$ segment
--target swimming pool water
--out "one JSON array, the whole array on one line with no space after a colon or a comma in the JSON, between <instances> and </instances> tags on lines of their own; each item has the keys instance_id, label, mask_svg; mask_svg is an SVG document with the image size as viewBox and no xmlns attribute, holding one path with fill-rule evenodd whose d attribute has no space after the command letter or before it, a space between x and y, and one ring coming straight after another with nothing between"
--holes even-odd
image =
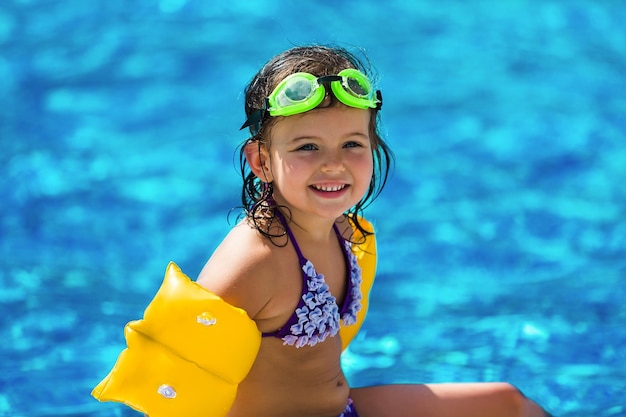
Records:
<instances>
[{"instance_id":1,"label":"swimming pool water","mask_svg":"<svg viewBox=\"0 0 626 417\"><path fill-rule=\"evenodd\" d=\"M158 287L168 261L174 260L193 278L229 227L228 211L239 203L239 183L234 166L234 149L245 136L241 131L243 86L266 59L294 44L317 42L363 47L378 71L384 97L383 120L387 138L396 154L396 168L386 190L367 212L377 227L380 259L368 320L342 360L352 385L401 382L510 381L558 416L626 416L626 306L626 94L626 50L625 9L620 1L471 1L308 2L233 1L226 3L175 0L147 2L56 0L10 0L0 4L0 166L0 338L0 416L137 416L122 405L96 403L88 393L108 371L124 344L122 328L127 321L139 318Z\"/></svg>"}]
</instances>

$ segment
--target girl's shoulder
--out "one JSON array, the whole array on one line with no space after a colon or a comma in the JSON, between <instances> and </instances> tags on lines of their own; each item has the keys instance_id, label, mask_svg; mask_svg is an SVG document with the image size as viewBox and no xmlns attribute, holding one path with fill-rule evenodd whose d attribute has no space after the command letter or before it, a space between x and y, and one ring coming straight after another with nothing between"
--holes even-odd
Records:
<instances>
[{"instance_id":1,"label":"girl's shoulder","mask_svg":"<svg viewBox=\"0 0 626 417\"><path fill-rule=\"evenodd\" d=\"M253 318L271 298L274 293L272 274L278 258L275 247L246 222L241 222L230 231L217 248L205 265L198 277L197 282L204 287L218 295L231 304L247 311L249 316Z\"/></svg>"},{"instance_id":2,"label":"girl's shoulder","mask_svg":"<svg viewBox=\"0 0 626 417\"><path fill-rule=\"evenodd\" d=\"M344 215L338 218L335 223L344 239L354 243L362 243L364 235L365 234L369 235L374 233L374 225L363 217L352 214L348 215Z\"/></svg>"},{"instance_id":3,"label":"girl's shoulder","mask_svg":"<svg viewBox=\"0 0 626 417\"><path fill-rule=\"evenodd\" d=\"M353 233L353 224L348 216L343 215L334 222L341 235L344 239L350 241Z\"/></svg>"}]
</instances>

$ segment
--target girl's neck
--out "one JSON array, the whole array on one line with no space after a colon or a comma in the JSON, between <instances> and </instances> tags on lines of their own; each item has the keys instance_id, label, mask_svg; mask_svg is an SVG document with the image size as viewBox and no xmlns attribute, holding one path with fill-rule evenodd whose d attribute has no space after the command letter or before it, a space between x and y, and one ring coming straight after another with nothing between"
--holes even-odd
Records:
<instances>
[{"instance_id":1,"label":"girl's neck","mask_svg":"<svg viewBox=\"0 0 626 417\"><path fill-rule=\"evenodd\" d=\"M334 237L333 226L337 219L314 218L316 217L301 215L296 210L283 206L279 205L274 209L279 210L294 235L299 239L305 240L319 244L326 244Z\"/></svg>"},{"instance_id":2,"label":"girl's neck","mask_svg":"<svg viewBox=\"0 0 626 417\"><path fill-rule=\"evenodd\" d=\"M319 244L327 244L334 236L333 225L335 221L329 221L311 222L303 225L296 220L290 220L289 226L294 234L301 240L304 239Z\"/></svg>"}]
</instances>

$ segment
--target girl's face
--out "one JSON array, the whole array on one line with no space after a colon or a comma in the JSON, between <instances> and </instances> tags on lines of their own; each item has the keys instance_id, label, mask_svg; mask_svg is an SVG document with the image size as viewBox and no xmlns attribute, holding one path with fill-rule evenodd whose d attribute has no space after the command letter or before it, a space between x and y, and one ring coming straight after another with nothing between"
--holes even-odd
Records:
<instances>
[{"instance_id":1,"label":"girl's face","mask_svg":"<svg viewBox=\"0 0 626 417\"><path fill-rule=\"evenodd\" d=\"M282 118L275 123L271 130L271 140L267 151L266 168L274 184L274 197L278 204L289 207L294 220L301 222L310 216L333 221L358 202L368 190L373 173L373 158L369 131L370 111L353 108L338 104L331 107L317 109L304 113Z\"/></svg>"}]
</instances>

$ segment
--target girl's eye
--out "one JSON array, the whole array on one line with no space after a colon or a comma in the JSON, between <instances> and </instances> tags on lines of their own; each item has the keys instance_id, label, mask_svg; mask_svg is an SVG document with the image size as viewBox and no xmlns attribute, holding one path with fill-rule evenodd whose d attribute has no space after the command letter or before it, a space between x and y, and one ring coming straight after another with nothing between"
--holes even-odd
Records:
<instances>
[{"instance_id":1,"label":"girl's eye","mask_svg":"<svg viewBox=\"0 0 626 417\"><path fill-rule=\"evenodd\" d=\"M303 151L312 151L317 149L317 147L313 144L306 144L301 146L296 150Z\"/></svg>"},{"instance_id":2,"label":"girl's eye","mask_svg":"<svg viewBox=\"0 0 626 417\"><path fill-rule=\"evenodd\" d=\"M351 142L347 142L344 144L344 148L349 148L360 147L364 146L360 143L355 141L349 141Z\"/></svg>"}]
</instances>

